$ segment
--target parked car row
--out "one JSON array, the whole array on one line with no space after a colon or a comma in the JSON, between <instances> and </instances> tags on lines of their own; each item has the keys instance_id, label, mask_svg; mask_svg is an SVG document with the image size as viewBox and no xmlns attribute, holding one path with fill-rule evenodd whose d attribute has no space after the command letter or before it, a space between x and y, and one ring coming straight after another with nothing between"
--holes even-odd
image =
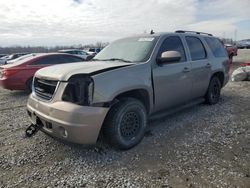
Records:
<instances>
[{"instance_id":1,"label":"parked car row","mask_svg":"<svg viewBox=\"0 0 250 188\"><path fill-rule=\"evenodd\" d=\"M57 64L70 63L77 62L81 62L85 61L85 59L77 56L64 53L38 53L36 54L30 54L23 56L20 57L15 60L11 61L9 64L0 66L0 86L1 86L6 89L13 90L24 90L31 91L32 87L32 83L33 77L36 71L44 67Z\"/></svg>"},{"instance_id":2,"label":"parked car row","mask_svg":"<svg viewBox=\"0 0 250 188\"><path fill-rule=\"evenodd\" d=\"M0 58L0 65L5 64L7 64L7 62L13 60L29 53L14 53L16 54L7 55Z\"/></svg>"},{"instance_id":3,"label":"parked car row","mask_svg":"<svg viewBox=\"0 0 250 188\"><path fill-rule=\"evenodd\" d=\"M101 48L89 48L88 51L86 51L79 49L67 49L59 50L58 53L66 53L79 56L85 60L91 60L95 55L101 51ZM18 58L26 55L30 53L15 53L13 54L8 55L6 54L0 54L0 65L9 64L7 63L12 63L19 60Z\"/></svg>"},{"instance_id":4,"label":"parked car row","mask_svg":"<svg viewBox=\"0 0 250 188\"><path fill-rule=\"evenodd\" d=\"M0 64L5 65L0 67L0 86L6 89L13 90L22 90L31 91L31 86L33 78L35 72L41 68L51 65L66 63L80 62L87 61L91 60L95 55L88 53L83 50L75 49L67 49L63 50L60 50L56 53L35 53L31 54L25 53L17 53L6 56L0 58Z\"/></svg>"}]
</instances>

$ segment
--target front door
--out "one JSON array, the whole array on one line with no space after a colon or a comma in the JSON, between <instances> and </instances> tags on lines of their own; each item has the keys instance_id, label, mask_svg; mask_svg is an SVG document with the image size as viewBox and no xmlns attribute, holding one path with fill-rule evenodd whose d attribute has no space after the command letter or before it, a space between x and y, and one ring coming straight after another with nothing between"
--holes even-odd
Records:
<instances>
[{"instance_id":1,"label":"front door","mask_svg":"<svg viewBox=\"0 0 250 188\"><path fill-rule=\"evenodd\" d=\"M180 52L181 56L181 60L178 62L174 62L162 64L157 64L153 69L153 78L155 98L155 107L154 111L158 111L174 106L182 104L186 102L191 98L192 78L191 73L192 75L191 63L187 61L187 59L183 44L179 36L168 36L162 43L158 53L157 58L161 56L162 52L169 51L176 51Z\"/></svg>"}]
</instances>

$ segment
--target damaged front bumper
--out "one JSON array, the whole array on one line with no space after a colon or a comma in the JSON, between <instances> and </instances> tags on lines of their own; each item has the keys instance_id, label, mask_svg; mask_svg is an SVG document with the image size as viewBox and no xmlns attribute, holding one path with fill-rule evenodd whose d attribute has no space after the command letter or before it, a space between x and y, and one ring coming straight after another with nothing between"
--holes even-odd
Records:
<instances>
[{"instance_id":1,"label":"damaged front bumper","mask_svg":"<svg viewBox=\"0 0 250 188\"><path fill-rule=\"evenodd\" d=\"M30 95L27 105L28 114L29 114L32 124L40 126L42 131L54 137L65 140L71 142L81 144L94 144L97 140L101 127L108 111L108 108L98 107L82 106L67 102L59 101L51 103L45 102L36 98L32 95Z\"/></svg>"}]
</instances>

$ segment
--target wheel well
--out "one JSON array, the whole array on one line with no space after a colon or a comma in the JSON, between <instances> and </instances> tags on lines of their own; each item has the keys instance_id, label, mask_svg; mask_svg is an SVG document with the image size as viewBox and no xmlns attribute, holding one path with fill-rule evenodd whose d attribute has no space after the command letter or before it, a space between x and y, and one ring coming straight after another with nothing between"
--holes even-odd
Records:
<instances>
[{"instance_id":1,"label":"wheel well","mask_svg":"<svg viewBox=\"0 0 250 188\"><path fill-rule=\"evenodd\" d=\"M223 86L224 82L224 73L222 72L217 72L215 73L214 73L212 77L217 76L219 79L221 83L221 86Z\"/></svg>"},{"instance_id":2,"label":"wheel well","mask_svg":"<svg viewBox=\"0 0 250 188\"><path fill-rule=\"evenodd\" d=\"M129 97L134 98L142 102L144 105L147 111L148 114L150 110L150 102L149 95L147 91L143 89L137 89L135 90L131 90L120 94L116 97L114 98L120 100L118 99Z\"/></svg>"}]
</instances>

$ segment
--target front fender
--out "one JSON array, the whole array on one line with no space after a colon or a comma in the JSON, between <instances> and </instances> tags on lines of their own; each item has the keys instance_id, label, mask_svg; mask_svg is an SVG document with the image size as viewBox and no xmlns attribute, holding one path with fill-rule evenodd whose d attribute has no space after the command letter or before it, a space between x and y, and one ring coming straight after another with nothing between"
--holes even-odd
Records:
<instances>
[{"instance_id":1,"label":"front fender","mask_svg":"<svg viewBox=\"0 0 250 188\"><path fill-rule=\"evenodd\" d=\"M94 81L94 92L93 103L104 103L113 101L115 97L125 92L138 89L142 89L147 91L149 95L150 101L150 105L152 102L153 94L151 74L151 69L150 64L144 63L146 64L140 64L121 68L92 76Z\"/></svg>"}]
</instances>

